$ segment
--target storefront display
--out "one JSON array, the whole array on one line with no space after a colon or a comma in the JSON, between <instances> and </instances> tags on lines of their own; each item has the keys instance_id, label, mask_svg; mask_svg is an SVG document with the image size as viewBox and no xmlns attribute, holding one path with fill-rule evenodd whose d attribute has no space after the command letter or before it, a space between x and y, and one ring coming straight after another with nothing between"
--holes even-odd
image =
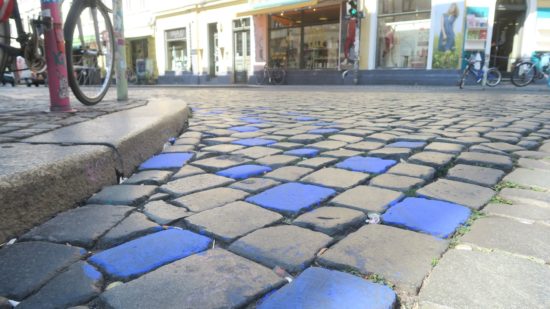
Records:
<instances>
[{"instance_id":1,"label":"storefront display","mask_svg":"<svg viewBox=\"0 0 550 309\"><path fill-rule=\"evenodd\" d=\"M537 42L536 47L537 51L550 51L550 7L546 8L539 8L537 11L537 25L536 23L537 31Z\"/></svg>"},{"instance_id":2,"label":"storefront display","mask_svg":"<svg viewBox=\"0 0 550 309\"><path fill-rule=\"evenodd\" d=\"M180 72L188 70L187 57L187 53L186 28L180 28L166 31L165 32L166 49L167 53L166 58L166 70L171 71Z\"/></svg>"},{"instance_id":3,"label":"storefront display","mask_svg":"<svg viewBox=\"0 0 550 309\"><path fill-rule=\"evenodd\" d=\"M433 2L432 14L434 17L432 18L433 40L433 55L432 68L437 69L458 69L459 67L462 51L463 40L464 38L463 31L465 11L463 1L437 0Z\"/></svg>"}]
</instances>

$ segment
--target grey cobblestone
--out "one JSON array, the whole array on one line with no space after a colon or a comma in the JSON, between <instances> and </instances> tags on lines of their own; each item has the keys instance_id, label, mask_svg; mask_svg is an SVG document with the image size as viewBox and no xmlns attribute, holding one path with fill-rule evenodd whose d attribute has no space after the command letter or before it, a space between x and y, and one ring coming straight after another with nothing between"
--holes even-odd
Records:
<instances>
[{"instance_id":1,"label":"grey cobblestone","mask_svg":"<svg viewBox=\"0 0 550 309\"><path fill-rule=\"evenodd\" d=\"M369 174L349 171L341 169L331 168L324 168L305 177L301 179L301 181L313 184L345 190L357 185L361 183L366 180L369 176Z\"/></svg>"}]
</instances>

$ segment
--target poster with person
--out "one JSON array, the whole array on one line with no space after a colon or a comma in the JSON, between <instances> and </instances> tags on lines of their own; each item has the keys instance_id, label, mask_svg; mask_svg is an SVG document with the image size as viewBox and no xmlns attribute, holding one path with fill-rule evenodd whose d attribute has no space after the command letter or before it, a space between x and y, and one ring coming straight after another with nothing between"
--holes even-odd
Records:
<instances>
[{"instance_id":1,"label":"poster with person","mask_svg":"<svg viewBox=\"0 0 550 309\"><path fill-rule=\"evenodd\" d=\"M432 69L452 69L459 68L464 37L464 11L465 5L464 1L434 0L432 11L432 29L434 29Z\"/></svg>"}]
</instances>

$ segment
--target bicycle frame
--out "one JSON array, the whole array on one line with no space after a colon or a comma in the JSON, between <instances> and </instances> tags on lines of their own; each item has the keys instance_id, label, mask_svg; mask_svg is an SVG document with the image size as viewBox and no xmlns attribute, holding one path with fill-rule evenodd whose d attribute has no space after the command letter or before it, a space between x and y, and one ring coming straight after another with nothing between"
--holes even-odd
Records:
<instances>
[{"instance_id":1,"label":"bicycle frame","mask_svg":"<svg viewBox=\"0 0 550 309\"><path fill-rule=\"evenodd\" d=\"M23 25L18 7L18 3L17 0L14 0L14 5L12 13L11 19L14 19L16 27L17 35L16 41L22 46L19 48L11 46L7 44L0 43L0 48L4 50L8 55L12 57L23 56L23 52L25 48L29 41L29 36L24 30ZM8 37L11 41L11 33L8 33ZM9 19L7 22L9 23Z\"/></svg>"}]
</instances>

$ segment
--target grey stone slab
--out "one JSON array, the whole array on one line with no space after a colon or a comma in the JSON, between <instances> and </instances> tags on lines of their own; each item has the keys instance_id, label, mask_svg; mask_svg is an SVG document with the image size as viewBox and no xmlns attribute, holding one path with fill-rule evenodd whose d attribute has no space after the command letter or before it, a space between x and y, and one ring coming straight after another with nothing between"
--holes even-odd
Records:
<instances>
[{"instance_id":1,"label":"grey stone slab","mask_svg":"<svg viewBox=\"0 0 550 309\"><path fill-rule=\"evenodd\" d=\"M237 182L233 183L228 187L244 191L251 193L254 193L265 190L280 184L280 182L272 179L262 178L250 178Z\"/></svg>"},{"instance_id":2,"label":"grey stone slab","mask_svg":"<svg viewBox=\"0 0 550 309\"><path fill-rule=\"evenodd\" d=\"M491 143L484 143L480 145L486 146L500 151L508 152L512 152L525 150L524 148L516 145L507 143L499 142L495 142Z\"/></svg>"},{"instance_id":3,"label":"grey stone slab","mask_svg":"<svg viewBox=\"0 0 550 309\"><path fill-rule=\"evenodd\" d=\"M323 136L318 134L298 134L300 135L295 135L288 138L289 142L306 144L313 143L323 140Z\"/></svg>"},{"instance_id":4,"label":"grey stone slab","mask_svg":"<svg viewBox=\"0 0 550 309\"><path fill-rule=\"evenodd\" d=\"M164 201L153 201L145 204L143 211L145 215L155 222L162 225L168 224L177 220L184 218L193 214L193 213L184 208L175 206L168 203Z\"/></svg>"},{"instance_id":5,"label":"grey stone slab","mask_svg":"<svg viewBox=\"0 0 550 309\"><path fill-rule=\"evenodd\" d=\"M290 165L300 161L300 158L295 156L283 155L272 155L274 156L269 156L261 158L255 161L257 164L270 166L273 169L281 167L286 165Z\"/></svg>"},{"instance_id":6,"label":"grey stone slab","mask_svg":"<svg viewBox=\"0 0 550 309\"><path fill-rule=\"evenodd\" d=\"M539 151L541 152L545 152L550 153L550 142L547 142L540 146Z\"/></svg>"},{"instance_id":7,"label":"grey stone slab","mask_svg":"<svg viewBox=\"0 0 550 309\"><path fill-rule=\"evenodd\" d=\"M366 215L362 212L347 208L335 207L321 207L301 215L293 221L293 224L302 227L314 230L332 236L343 233L347 230L363 223L366 217Z\"/></svg>"},{"instance_id":8,"label":"grey stone slab","mask_svg":"<svg viewBox=\"0 0 550 309\"><path fill-rule=\"evenodd\" d=\"M210 235L225 242L230 242L257 229L270 225L283 219L283 217L279 214L245 202L240 201L228 204L224 206L202 212L186 218L185 221L189 227L200 232L202 234Z\"/></svg>"},{"instance_id":9,"label":"grey stone slab","mask_svg":"<svg viewBox=\"0 0 550 309\"><path fill-rule=\"evenodd\" d=\"M365 137L366 142L367 141L372 141L385 143L389 143L395 140L396 136L391 134L383 133L376 133Z\"/></svg>"},{"instance_id":10,"label":"grey stone slab","mask_svg":"<svg viewBox=\"0 0 550 309\"><path fill-rule=\"evenodd\" d=\"M524 223L511 219L499 217L493 217L489 216L477 220L472 224L471 229L461 240L462 242L471 243L478 246L491 249L497 249L509 252L537 258L542 260L546 263L550 262L550 231L550 227L536 223L532 224Z\"/></svg>"},{"instance_id":11,"label":"grey stone slab","mask_svg":"<svg viewBox=\"0 0 550 309\"><path fill-rule=\"evenodd\" d=\"M334 268L346 269L353 268L364 274L377 274L382 276L391 283L396 285L398 289L415 295L432 268L432 261L439 258L448 247L448 241L442 240L432 236L378 224L373 225L369 224L348 236L328 250L318 258L318 262L322 265Z\"/></svg>"},{"instance_id":12,"label":"grey stone slab","mask_svg":"<svg viewBox=\"0 0 550 309\"><path fill-rule=\"evenodd\" d=\"M207 138L202 140L202 144L203 143L207 145L212 145L225 144L230 143L236 140L237 140L237 138L229 137L215 137L213 138Z\"/></svg>"},{"instance_id":13,"label":"grey stone slab","mask_svg":"<svg viewBox=\"0 0 550 309\"><path fill-rule=\"evenodd\" d=\"M303 146L304 145L299 143L283 142L280 142L270 145L270 147L285 150L285 151L288 150L299 148Z\"/></svg>"},{"instance_id":14,"label":"grey stone slab","mask_svg":"<svg viewBox=\"0 0 550 309\"><path fill-rule=\"evenodd\" d=\"M221 155L214 157L193 161L191 164L207 171L216 171L232 167L249 163L251 160L241 155Z\"/></svg>"},{"instance_id":15,"label":"grey stone slab","mask_svg":"<svg viewBox=\"0 0 550 309\"><path fill-rule=\"evenodd\" d=\"M114 184L118 181L114 172L117 167L116 158L113 150L105 146L71 146L15 144L3 143L0 149L0 222L0 244L47 220L57 213L69 209L106 185Z\"/></svg>"},{"instance_id":16,"label":"grey stone slab","mask_svg":"<svg viewBox=\"0 0 550 309\"><path fill-rule=\"evenodd\" d=\"M549 161L550 159L550 153L546 152L536 151L518 151L513 153L514 155L525 158L536 159Z\"/></svg>"},{"instance_id":17,"label":"grey stone slab","mask_svg":"<svg viewBox=\"0 0 550 309\"><path fill-rule=\"evenodd\" d=\"M64 244L67 243L88 248L92 247L97 239L114 226L125 218L125 216L133 210L133 207L123 206L91 205L77 208L60 214L22 236L23 240L40 240Z\"/></svg>"},{"instance_id":18,"label":"grey stone slab","mask_svg":"<svg viewBox=\"0 0 550 309\"><path fill-rule=\"evenodd\" d=\"M486 214L518 219L518 220L525 222L540 222L545 224L550 225L550 208L527 204L516 204L508 205L510 204L489 203L483 210Z\"/></svg>"},{"instance_id":19,"label":"grey stone slab","mask_svg":"<svg viewBox=\"0 0 550 309\"><path fill-rule=\"evenodd\" d=\"M355 136L351 135L339 134L335 134L328 137L329 140L333 140L340 141L348 143L356 143L362 141L363 139L364 138Z\"/></svg>"},{"instance_id":20,"label":"grey stone slab","mask_svg":"<svg viewBox=\"0 0 550 309\"><path fill-rule=\"evenodd\" d=\"M532 150L536 149L539 145L539 142L535 141L529 140L526 138L524 139L522 139L517 145L522 147L526 149L527 150Z\"/></svg>"},{"instance_id":21,"label":"grey stone slab","mask_svg":"<svg viewBox=\"0 0 550 309\"><path fill-rule=\"evenodd\" d=\"M269 269L243 258L222 249L214 249L166 265L133 281L117 286L101 294L100 301L109 308L134 308L138 309L157 308L181 308L182 306L190 308L232 308L241 307L264 294L282 285L284 280Z\"/></svg>"},{"instance_id":22,"label":"grey stone slab","mask_svg":"<svg viewBox=\"0 0 550 309\"><path fill-rule=\"evenodd\" d=\"M364 141L365 142L360 142L346 145L345 148L358 151L370 151L378 149L384 147L385 144L380 142Z\"/></svg>"},{"instance_id":23,"label":"grey stone slab","mask_svg":"<svg viewBox=\"0 0 550 309\"><path fill-rule=\"evenodd\" d=\"M245 198L248 194L247 192L230 188L217 188L199 192L198 192L175 199L173 202L186 208L193 212L199 212L224 205Z\"/></svg>"},{"instance_id":24,"label":"grey stone slab","mask_svg":"<svg viewBox=\"0 0 550 309\"><path fill-rule=\"evenodd\" d=\"M370 180L369 185L397 191L405 192L419 187L425 183L423 179L412 177L399 175L389 174L384 174L377 176Z\"/></svg>"},{"instance_id":25,"label":"grey stone slab","mask_svg":"<svg viewBox=\"0 0 550 309\"><path fill-rule=\"evenodd\" d=\"M497 252L486 252L459 250L451 250L446 253L423 286L419 294L420 308L545 308L550 294L550 287L547 283L550 279L550 269L546 266L528 260Z\"/></svg>"},{"instance_id":26,"label":"grey stone slab","mask_svg":"<svg viewBox=\"0 0 550 309\"><path fill-rule=\"evenodd\" d=\"M497 133L491 132L484 135L484 138L486 138L492 141L509 143L514 144L518 142L519 141L519 137L511 134Z\"/></svg>"},{"instance_id":27,"label":"grey stone slab","mask_svg":"<svg viewBox=\"0 0 550 309\"><path fill-rule=\"evenodd\" d=\"M279 142L283 141L287 139L287 136L275 135L261 135L261 138L266 139L274 140ZM271 144L270 146L272 146Z\"/></svg>"},{"instance_id":28,"label":"grey stone slab","mask_svg":"<svg viewBox=\"0 0 550 309\"><path fill-rule=\"evenodd\" d=\"M539 188L545 190L550 190L550 174L548 171L540 170L533 170L522 168L517 168L512 172L505 177L504 181L515 183L524 186L534 188Z\"/></svg>"},{"instance_id":29,"label":"grey stone slab","mask_svg":"<svg viewBox=\"0 0 550 309\"><path fill-rule=\"evenodd\" d=\"M218 144L214 145L201 148L201 151L204 151L218 153L230 153L244 148L244 146L232 144Z\"/></svg>"},{"instance_id":30,"label":"grey stone slab","mask_svg":"<svg viewBox=\"0 0 550 309\"><path fill-rule=\"evenodd\" d=\"M495 149L482 144L480 145L476 145L472 146L469 148L469 152L473 152L485 154L490 154L504 156L510 156L510 154L506 152Z\"/></svg>"},{"instance_id":31,"label":"grey stone slab","mask_svg":"<svg viewBox=\"0 0 550 309\"><path fill-rule=\"evenodd\" d=\"M323 186L337 188L337 189L346 190L363 182L370 176L366 173L355 172L334 168L324 168L301 179L302 182L306 182Z\"/></svg>"},{"instance_id":32,"label":"grey stone slab","mask_svg":"<svg viewBox=\"0 0 550 309\"><path fill-rule=\"evenodd\" d=\"M463 137L460 137L456 138L456 140L465 144L466 145L471 145L483 143L490 142L490 140L486 138L473 136L467 136Z\"/></svg>"},{"instance_id":33,"label":"grey stone slab","mask_svg":"<svg viewBox=\"0 0 550 309\"><path fill-rule=\"evenodd\" d=\"M103 281L103 275L93 267L84 261L79 261L72 265L65 271L50 281L36 293L19 304L16 308L66 308L85 303L100 294Z\"/></svg>"},{"instance_id":34,"label":"grey stone slab","mask_svg":"<svg viewBox=\"0 0 550 309\"><path fill-rule=\"evenodd\" d=\"M348 144L345 142L339 141L335 141L325 140L327 141L323 141L308 145L308 147L316 148L322 150L320 151L324 151L335 150L343 147Z\"/></svg>"},{"instance_id":35,"label":"grey stone slab","mask_svg":"<svg viewBox=\"0 0 550 309\"><path fill-rule=\"evenodd\" d=\"M175 140L174 144L177 145L196 145L200 143L200 138L194 137L183 137Z\"/></svg>"},{"instance_id":36,"label":"grey stone slab","mask_svg":"<svg viewBox=\"0 0 550 309\"><path fill-rule=\"evenodd\" d=\"M278 154L282 152L282 150L278 149L271 148L269 147L256 146L252 147L249 147L245 149L240 150L233 152L233 154L242 155L253 159L257 159L268 156Z\"/></svg>"},{"instance_id":37,"label":"grey stone slab","mask_svg":"<svg viewBox=\"0 0 550 309\"><path fill-rule=\"evenodd\" d=\"M284 225L272 227L257 230L239 239L229 246L229 250L237 254L262 264L271 268L278 266L290 272L298 272L304 270L313 260L318 251L329 244L332 238L322 233L312 231L295 226Z\"/></svg>"},{"instance_id":38,"label":"grey stone slab","mask_svg":"<svg viewBox=\"0 0 550 309\"><path fill-rule=\"evenodd\" d=\"M329 165L337 161L339 161L335 158L316 157L318 158L313 158L301 161L296 165L300 166L307 167L315 169L321 168Z\"/></svg>"},{"instance_id":39,"label":"grey stone slab","mask_svg":"<svg viewBox=\"0 0 550 309\"><path fill-rule=\"evenodd\" d=\"M406 176L419 178L427 181L433 179L436 170L432 167L428 166L412 164L408 163L399 163L388 170L387 173L392 174Z\"/></svg>"},{"instance_id":40,"label":"grey stone slab","mask_svg":"<svg viewBox=\"0 0 550 309\"><path fill-rule=\"evenodd\" d=\"M166 147L165 146L162 150L162 153L171 153L188 152L192 152L197 148L193 145L171 145Z\"/></svg>"},{"instance_id":41,"label":"grey stone slab","mask_svg":"<svg viewBox=\"0 0 550 309\"><path fill-rule=\"evenodd\" d=\"M160 192L153 195L149 198L148 202L154 201L163 200L170 198L170 194Z\"/></svg>"},{"instance_id":42,"label":"grey stone slab","mask_svg":"<svg viewBox=\"0 0 550 309\"><path fill-rule=\"evenodd\" d=\"M525 158L520 158L518 161L518 166L521 167L531 169L550 170L550 161L529 159Z\"/></svg>"},{"instance_id":43,"label":"grey stone slab","mask_svg":"<svg viewBox=\"0 0 550 309\"><path fill-rule=\"evenodd\" d=\"M211 174L198 174L200 175L195 175L178 179L170 182L159 188L163 191L169 193L173 195L183 195L192 193L213 188L230 184L235 181L233 179Z\"/></svg>"},{"instance_id":44,"label":"grey stone slab","mask_svg":"<svg viewBox=\"0 0 550 309\"><path fill-rule=\"evenodd\" d=\"M539 206L544 207L550 207L550 193L546 192L538 192L530 190L518 189L509 188L505 188L498 194L503 198L514 203L525 204L530 204Z\"/></svg>"},{"instance_id":45,"label":"grey stone slab","mask_svg":"<svg viewBox=\"0 0 550 309\"><path fill-rule=\"evenodd\" d=\"M158 187L150 185L116 185L105 187L99 192L90 197L87 202L89 204L124 205L136 206L142 203L148 199L148 197L154 194Z\"/></svg>"},{"instance_id":46,"label":"grey stone slab","mask_svg":"<svg viewBox=\"0 0 550 309\"><path fill-rule=\"evenodd\" d=\"M140 184L149 185L155 185L157 186L166 183L173 173L174 172L168 171L152 170L148 170L137 173L133 175L122 184L127 184L142 185Z\"/></svg>"},{"instance_id":47,"label":"grey stone slab","mask_svg":"<svg viewBox=\"0 0 550 309\"><path fill-rule=\"evenodd\" d=\"M83 257L87 253L84 249L65 245L42 242L24 242L11 245L0 250L0 294L14 300L20 301L39 288L56 275L61 270L69 266Z\"/></svg>"},{"instance_id":48,"label":"grey stone slab","mask_svg":"<svg viewBox=\"0 0 550 309\"><path fill-rule=\"evenodd\" d=\"M362 154L362 152L352 150L344 149L339 149L337 150L321 152L320 156L328 157L341 158L346 158L354 156L357 156Z\"/></svg>"},{"instance_id":49,"label":"grey stone slab","mask_svg":"<svg viewBox=\"0 0 550 309\"><path fill-rule=\"evenodd\" d=\"M417 195L424 197L446 201L466 206L475 210L479 209L492 199L495 192L491 189L476 185L444 179L441 179L424 187L417 191Z\"/></svg>"},{"instance_id":50,"label":"grey stone slab","mask_svg":"<svg viewBox=\"0 0 550 309\"><path fill-rule=\"evenodd\" d=\"M496 169L462 164L458 164L449 170L446 176L446 178L453 180L474 184L487 187L492 187L498 183L501 180L505 173L503 171Z\"/></svg>"},{"instance_id":51,"label":"grey stone slab","mask_svg":"<svg viewBox=\"0 0 550 309\"><path fill-rule=\"evenodd\" d=\"M135 211L100 238L97 244L97 247L102 248L108 248L149 233L159 231L163 228L155 223L148 220L144 214Z\"/></svg>"},{"instance_id":52,"label":"grey stone slab","mask_svg":"<svg viewBox=\"0 0 550 309\"><path fill-rule=\"evenodd\" d=\"M285 166L287 167L282 167L275 170L264 175L265 178L271 178L280 181L295 181L310 173L314 171L313 169L304 167L292 166Z\"/></svg>"},{"instance_id":53,"label":"grey stone slab","mask_svg":"<svg viewBox=\"0 0 550 309\"><path fill-rule=\"evenodd\" d=\"M375 150L368 152L368 155L371 156L387 159L399 160L408 158L411 154L412 154L413 150L408 148L396 148L391 147L387 148L384 148Z\"/></svg>"},{"instance_id":54,"label":"grey stone slab","mask_svg":"<svg viewBox=\"0 0 550 309\"><path fill-rule=\"evenodd\" d=\"M205 171L197 167L195 167L191 165L185 165L172 176L172 179L176 179L205 173Z\"/></svg>"},{"instance_id":55,"label":"grey stone slab","mask_svg":"<svg viewBox=\"0 0 550 309\"><path fill-rule=\"evenodd\" d=\"M431 166L437 169L441 168L449 164L453 159L455 155L451 154L437 152L423 151L425 152L418 153L412 156L408 160L408 162L415 164Z\"/></svg>"},{"instance_id":56,"label":"grey stone slab","mask_svg":"<svg viewBox=\"0 0 550 309\"><path fill-rule=\"evenodd\" d=\"M253 138L261 136L263 136L266 134L263 132L239 132L231 135L231 137L238 138L238 139L249 138Z\"/></svg>"},{"instance_id":57,"label":"grey stone slab","mask_svg":"<svg viewBox=\"0 0 550 309\"><path fill-rule=\"evenodd\" d=\"M513 164L512 159L506 156L490 154L483 153L469 152L464 152L456 158L456 164L478 165L500 169L506 171L512 170Z\"/></svg>"},{"instance_id":58,"label":"grey stone slab","mask_svg":"<svg viewBox=\"0 0 550 309\"><path fill-rule=\"evenodd\" d=\"M442 152L443 153L458 154L463 151L465 147L464 146L459 144L445 143L437 142L433 142L424 148L424 151Z\"/></svg>"},{"instance_id":59,"label":"grey stone slab","mask_svg":"<svg viewBox=\"0 0 550 309\"><path fill-rule=\"evenodd\" d=\"M384 211L387 207L396 203L405 196L400 192L369 186L358 186L340 194L330 201L331 204L343 207L351 208L365 212L375 212L379 213Z\"/></svg>"}]
</instances>

